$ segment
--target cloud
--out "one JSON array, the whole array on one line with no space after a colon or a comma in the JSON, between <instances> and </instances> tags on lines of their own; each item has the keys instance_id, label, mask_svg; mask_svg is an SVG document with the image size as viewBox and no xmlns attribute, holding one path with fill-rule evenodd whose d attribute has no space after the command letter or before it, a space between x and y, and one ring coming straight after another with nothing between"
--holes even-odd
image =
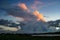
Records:
<instances>
[{"instance_id":1,"label":"cloud","mask_svg":"<svg viewBox=\"0 0 60 40\"><path fill-rule=\"evenodd\" d=\"M24 21L24 18L20 17L16 17L16 21L17 20L20 22Z\"/></svg>"},{"instance_id":2,"label":"cloud","mask_svg":"<svg viewBox=\"0 0 60 40\"><path fill-rule=\"evenodd\" d=\"M42 6L43 4L44 6L44 3L40 1L35 0L31 6L32 9L35 10L39 10Z\"/></svg>"},{"instance_id":3,"label":"cloud","mask_svg":"<svg viewBox=\"0 0 60 40\"><path fill-rule=\"evenodd\" d=\"M31 9L35 10L39 10L46 7L51 6L57 3L55 2L46 2L48 3L37 0L34 0L34 1L31 5Z\"/></svg>"},{"instance_id":4,"label":"cloud","mask_svg":"<svg viewBox=\"0 0 60 40\"><path fill-rule=\"evenodd\" d=\"M11 4L10 7L6 6L6 8L4 7L6 10L5 10L8 14L13 16L17 18L19 17L20 18L26 21L29 20L29 21L36 20L36 16L32 14L34 13L32 12L31 12L25 3L18 3L17 5L16 3L16 7L14 3L13 6ZM35 8L38 9L37 5L41 4L45 4L43 2L35 1L34 1L33 5L34 5L36 6L32 6L35 11Z\"/></svg>"},{"instance_id":5,"label":"cloud","mask_svg":"<svg viewBox=\"0 0 60 40\"><path fill-rule=\"evenodd\" d=\"M44 16L36 10L32 13L37 17L37 21L41 21L45 22Z\"/></svg>"},{"instance_id":6,"label":"cloud","mask_svg":"<svg viewBox=\"0 0 60 40\"><path fill-rule=\"evenodd\" d=\"M28 10L27 6L23 3L19 3L18 6L24 10Z\"/></svg>"},{"instance_id":7,"label":"cloud","mask_svg":"<svg viewBox=\"0 0 60 40\"><path fill-rule=\"evenodd\" d=\"M0 29L4 30L15 31L22 29L19 27L18 28L14 27L9 27L0 25Z\"/></svg>"},{"instance_id":8,"label":"cloud","mask_svg":"<svg viewBox=\"0 0 60 40\"><path fill-rule=\"evenodd\" d=\"M12 8L9 8L6 10L8 14L13 16L17 18L18 19L23 21L20 22L24 21L29 22L27 21L32 21L30 22L34 21L41 20L45 21L45 20L42 14L38 13L38 11L32 11L34 12L29 11L28 13L29 8L25 5L27 4L22 3L18 3L16 6L12 6ZM38 3L39 2L35 3L38 4ZM14 7L14 8L13 9L13 7ZM19 19L19 18L20 18L21 19ZM22 20L22 19L23 19L24 20ZM36 19L37 19L38 20L36 20Z\"/></svg>"},{"instance_id":9,"label":"cloud","mask_svg":"<svg viewBox=\"0 0 60 40\"><path fill-rule=\"evenodd\" d=\"M18 26L18 25L16 26L16 24L21 24L19 22L13 22L8 20L0 19L0 30L5 30L5 31L17 31L21 29L20 25ZM14 25L11 25L12 23L15 23L15 26ZM8 25L7 27L6 25ZM12 27L9 27L12 26ZM12 22L12 23L11 22ZM10 23L10 24L9 24Z\"/></svg>"},{"instance_id":10,"label":"cloud","mask_svg":"<svg viewBox=\"0 0 60 40\"><path fill-rule=\"evenodd\" d=\"M31 21L36 20L36 19L32 12L30 10L28 13L29 8L27 8L26 4L22 3L21 4L19 3L15 6L11 6L11 9L9 6L9 8L5 10L9 15L16 17L16 18L21 20L22 18L23 20L24 21ZM21 8L23 7L21 6L22 7L18 6L18 4L21 5L23 4L25 7Z\"/></svg>"},{"instance_id":11,"label":"cloud","mask_svg":"<svg viewBox=\"0 0 60 40\"><path fill-rule=\"evenodd\" d=\"M23 19L23 23L25 23L25 26L22 26L22 30L24 30L24 32L26 33L26 32L28 33L28 32L33 32L34 29L36 27L37 30L39 30L40 33L40 30L38 28L41 28L42 29L40 25L43 25L43 23L40 20L43 20L43 15L40 14L40 15L38 11L28 12L29 8L27 7L26 4L23 3L23 4L20 4L18 3L16 6L10 6L9 8L6 7L7 9L5 10L10 15L14 16L14 17L16 17L16 18L22 18L18 20L20 20ZM19 29L14 27L12 29L11 27L3 27L4 30L17 31ZM24 7L22 7L23 5ZM18 5L19 4L19 6ZM38 19L36 20L36 19ZM39 20L37 21L37 20ZM31 29L33 29L31 30ZM34 31L34 32L36 32Z\"/></svg>"},{"instance_id":12,"label":"cloud","mask_svg":"<svg viewBox=\"0 0 60 40\"><path fill-rule=\"evenodd\" d=\"M45 4L43 2L39 1L34 1L34 4L37 4L35 5L40 4Z\"/></svg>"},{"instance_id":13,"label":"cloud","mask_svg":"<svg viewBox=\"0 0 60 40\"><path fill-rule=\"evenodd\" d=\"M28 12L30 11L26 5L27 4L21 3L19 3L18 6L24 10Z\"/></svg>"},{"instance_id":14,"label":"cloud","mask_svg":"<svg viewBox=\"0 0 60 40\"><path fill-rule=\"evenodd\" d=\"M6 10L5 10L8 14L13 16L19 19L20 17L20 20L23 19L23 21L31 21L35 20L36 22L36 15L32 14L34 13L30 11L30 10L25 3L17 3L15 7L15 4L12 5L14 6L10 5L10 7L6 6ZM43 2L35 1L34 1L33 5L36 5L32 7L34 7L34 9L35 11L35 8L38 9L37 5L41 4L45 4ZM35 6L36 6L37 7L35 7Z\"/></svg>"}]
</instances>

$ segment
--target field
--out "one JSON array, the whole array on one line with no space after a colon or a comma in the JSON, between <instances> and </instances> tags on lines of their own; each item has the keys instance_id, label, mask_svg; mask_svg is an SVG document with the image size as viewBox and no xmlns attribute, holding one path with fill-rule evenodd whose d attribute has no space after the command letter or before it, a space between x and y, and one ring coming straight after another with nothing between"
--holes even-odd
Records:
<instances>
[{"instance_id":1,"label":"field","mask_svg":"<svg viewBox=\"0 0 60 40\"><path fill-rule=\"evenodd\" d=\"M18 34L20 35L16 34L0 34L0 39L3 40L16 40L20 39L27 40L38 40L43 39L43 40L47 39L54 40L58 39L60 37L56 37L54 36L55 37L51 36L47 37L49 36L34 36L36 37L29 35L24 35Z\"/></svg>"}]
</instances>

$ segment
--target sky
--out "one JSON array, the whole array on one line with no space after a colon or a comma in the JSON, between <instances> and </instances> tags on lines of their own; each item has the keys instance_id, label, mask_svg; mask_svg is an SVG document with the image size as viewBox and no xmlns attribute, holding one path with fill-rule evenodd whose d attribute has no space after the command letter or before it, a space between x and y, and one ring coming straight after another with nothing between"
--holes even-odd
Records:
<instances>
[{"instance_id":1,"label":"sky","mask_svg":"<svg viewBox=\"0 0 60 40\"><path fill-rule=\"evenodd\" d=\"M52 21L53 20L54 21L54 20L59 20L60 19L60 0L0 0L0 19L11 20L14 22L18 21L18 22L21 22L25 24L25 26L23 25L21 26L21 28L25 33L32 33L33 31L37 33L44 32L44 31L48 31L49 32L49 31L52 31L52 30L51 30L47 28L48 24L45 24L46 21L48 22L48 21ZM19 29L19 27L18 28L13 27L12 29L11 27L0 27L0 28L4 28L5 30L8 30L9 29L9 30L13 30L14 31L14 29L15 29L15 31ZM55 28L50 28L53 29L54 32L56 29ZM18 32L20 32L18 31ZM5 28L6 28L6 29ZM10 29L9 28L10 28ZM21 32L21 31L20 31Z\"/></svg>"},{"instance_id":2,"label":"sky","mask_svg":"<svg viewBox=\"0 0 60 40\"><path fill-rule=\"evenodd\" d=\"M35 17L31 15L33 15L33 12L38 11L41 15L42 13L46 21L56 20L60 19L60 0L0 0L0 19L6 19L16 21L23 21L28 19L29 20L35 20ZM40 16L40 20L42 18L44 18ZM36 18L39 19L39 17ZM37 15L39 15L38 13ZM36 16L36 15L35 14L35 16Z\"/></svg>"}]
</instances>

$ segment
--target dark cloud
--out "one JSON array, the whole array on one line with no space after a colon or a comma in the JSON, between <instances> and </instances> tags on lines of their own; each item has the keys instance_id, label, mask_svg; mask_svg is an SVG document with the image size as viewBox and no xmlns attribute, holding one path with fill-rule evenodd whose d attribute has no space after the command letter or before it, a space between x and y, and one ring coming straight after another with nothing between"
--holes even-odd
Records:
<instances>
[{"instance_id":1,"label":"dark cloud","mask_svg":"<svg viewBox=\"0 0 60 40\"><path fill-rule=\"evenodd\" d=\"M6 12L10 15L14 16L15 17L21 17L27 20L35 20L36 19L34 15L33 16L32 12L29 12L29 13L26 11L17 6L14 6L11 8L6 9ZM13 7L14 7L14 8L13 9Z\"/></svg>"},{"instance_id":2,"label":"dark cloud","mask_svg":"<svg viewBox=\"0 0 60 40\"><path fill-rule=\"evenodd\" d=\"M11 15L15 17L19 17L20 19L20 17L25 19L26 23L28 21L32 21L36 20L36 17L31 13L33 12L29 12L29 13L18 6L18 3L16 3L12 2L12 3L8 1L1 1L0 5L0 9L6 11L9 17L9 15Z\"/></svg>"},{"instance_id":3,"label":"dark cloud","mask_svg":"<svg viewBox=\"0 0 60 40\"><path fill-rule=\"evenodd\" d=\"M13 16L16 17L21 17L25 19L26 20L33 21L31 20L36 20L36 17L32 14L34 13L30 12L29 13L18 6L18 3L14 3L13 1L12 4L10 0L10 2L8 1L1 1L1 2L0 6L1 4L0 9L5 10L8 14ZM15 0L15 1L16 1L17 0Z\"/></svg>"},{"instance_id":4,"label":"dark cloud","mask_svg":"<svg viewBox=\"0 0 60 40\"><path fill-rule=\"evenodd\" d=\"M11 15L15 17L24 18L25 19L25 21L21 23L25 23L25 25L24 26L22 26L22 29L24 31L24 33L33 33L33 32L37 32L37 31L40 32L40 30L42 30L42 33L43 31L46 30L46 26L45 26L45 23L44 23L40 21L37 22L36 17L33 14L32 12L27 12L26 10L24 10L18 6L18 4L15 5L14 2L13 5L8 3L4 4L0 8L3 9L8 13L8 15ZM26 22L28 22L26 23ZM36 29L35 29L36 28ZM40 28L41 28L41 29ZM36 31L35 31L36 30Z\"/></svg>"}]
</instances>

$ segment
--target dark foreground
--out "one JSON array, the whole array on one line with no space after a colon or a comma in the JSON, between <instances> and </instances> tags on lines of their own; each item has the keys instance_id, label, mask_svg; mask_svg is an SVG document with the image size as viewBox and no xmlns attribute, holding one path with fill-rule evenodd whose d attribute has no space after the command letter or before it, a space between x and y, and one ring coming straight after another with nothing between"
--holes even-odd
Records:
<instances>
[{"instance_id":1,"label":"dark foreground","mask_svg":"<svg viewBox=\"0 0 60 40\"><path fill-rule=\"evenodd\" d=\"M56 40L60 37L57 36L52 36L55 35L57 34L60 35L60 33L49 33L51 34L45 33L45 34L34 34L34 35L40 35L41 36L33 36L32 37L33 34L4 34L0 34L0 39L3 40L16 40L20 39L27 40L39 40L42 39L40 40L44 39L43 40L47 39L50 40L48 39L52 40ZM53 35L51 36L47 36L46 35ZM43 36L42 36L41 35L44 35L46 36Z\"/></svg>"}]
</instances>

